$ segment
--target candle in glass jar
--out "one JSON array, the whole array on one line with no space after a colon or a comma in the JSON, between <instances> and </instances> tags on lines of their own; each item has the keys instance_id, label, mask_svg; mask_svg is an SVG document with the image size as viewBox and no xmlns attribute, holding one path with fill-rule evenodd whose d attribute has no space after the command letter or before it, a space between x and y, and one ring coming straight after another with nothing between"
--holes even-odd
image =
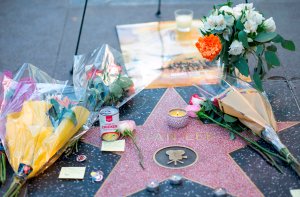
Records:
<instances>
[{"instance_id":1,"label":"candle in glass jar","mask_svg":"<svg viewBox=\"0 0 300 197\"><path fill-rule=\"evenodd\" d=\"M177 129L185 127L188 123L188 118L186 110L182 109L173 109L169 111L167 120L170 127L177 128Z\"/></svg>"},{"instance_id":2,"label":"candle in glass jar","mask_svg":"<svg viewBox=\"0 0 300 197\"><path fill-rule=\"evenodd\" d=\"M169 115L173 117L182 117L186 115L187 113L185 110L181 109L173 109L169 111Z\"/></svg>"}]
</instances>

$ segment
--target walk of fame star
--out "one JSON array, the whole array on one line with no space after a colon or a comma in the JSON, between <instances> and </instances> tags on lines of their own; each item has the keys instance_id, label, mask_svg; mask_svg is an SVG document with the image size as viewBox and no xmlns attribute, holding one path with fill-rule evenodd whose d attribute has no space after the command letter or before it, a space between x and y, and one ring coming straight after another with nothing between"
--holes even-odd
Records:
<instances>
[{"instance_id":1,"label":"walk of fame star","mask_svg":"<svg viewBox=\"0 0 300 197\"><path fill-rule=\"evenodd\" d=\"M145 188L146 183L152 180L162 181L174 174L180 174L189 179L212 188L223 187L232 195L237 196L264 196L261 192L231 157L230 153L241 148L245 147L245 143L239 139L233 141L229 139L228 132L214 124L203 124L199 121L195 119L191 119L187 127L180 129L172 129L167 126L166 121L166 115L171 108L184 108L187 104L174 89L168 89L162 97L144 124L137 127L136 135L138 139L138 143L144 156L145 170L142 170L138 163L138 157L131 141L126 141L126 151L122 153L121 158L117 164L98 191L96 196L125 196L136 192ZM157 150L170 145L177 145L188 146L192 148L196 151L200 158L195 164L183 169L170 169L164 168L156 164L153 159L153 155ZM84 140L99 147L99 141L92 140L96 138L100 139L99 132L93 129ZM286 129L299 123L300 122L280 122L278 125L279 131ZM190 136L200 136L206 133L211 134L209 138L200 137L196 138ZM171 140L163 138L162 136L177 136ZM156 138L151 136L161 136Z\"/></svg>"}]
</instances>

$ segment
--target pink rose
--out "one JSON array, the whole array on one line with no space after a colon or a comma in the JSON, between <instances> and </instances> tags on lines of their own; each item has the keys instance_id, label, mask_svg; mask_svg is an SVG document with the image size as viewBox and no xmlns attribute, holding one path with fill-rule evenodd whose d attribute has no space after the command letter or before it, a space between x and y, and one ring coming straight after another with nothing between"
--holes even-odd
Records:
<instances>
[{"instance_id":1,"label":"pink rose","mask_svg":"<svg viewBox=\"0 0 300 197\"><path fill-rule=\"evenodd\" d=\"M190 99L189 104L190 105L201 105L205 100L205 98L198 96L200 95L195 94L194 93Z\"/></svg>"},{"instance_id":2,"label":"pink rose","mask_svg":"<svg viewBox=\"0 0 300 197\"><path fill-rule=\"evenodd\" d=\"M108 68L108 72L113 75L119 75L122 71L122 67L113 63L109 65Z\"/></svg>"},{"instance_id":3,"label":"pink rose","mask_svg":"<svg viewBox=\"0 0 300 197\"><path fill-rule=\"evenodd\" d=\"M118 131L122 134L124 134L125 131L133 132L136 128L136 125L134 121L132 120L127 120L123 121L120 121L118 125Z\"/></svg>"},{"instance_id":4,"label":"pink rose","mask_svg":"<svg viewBox=\"0 0 300 197\"><path fill-rule=\"evenodd\" d=\"M188 105L185 109L187 112L188 116L193 117L193 118L197 117L197 112L199 112L201 108L200 105Z\"/></svg>"},{"instance_id":5,"label":"pink rose","mask_svg":"<svg viewBox=\"0 0 300 197\"><path fill-rule=\"evenodd\" d=\"M13 78L13 75L11 71L7 71L7 70L2 73L7 77L11 79Z\"/></svg>"}]
</instances>

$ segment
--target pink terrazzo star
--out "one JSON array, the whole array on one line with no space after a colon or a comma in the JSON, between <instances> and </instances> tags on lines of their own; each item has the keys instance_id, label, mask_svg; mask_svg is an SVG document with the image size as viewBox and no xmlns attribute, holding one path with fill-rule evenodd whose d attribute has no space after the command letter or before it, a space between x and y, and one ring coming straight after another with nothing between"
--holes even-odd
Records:
<instances>
[{"instance_id":1,"label":"pink terrazzo star","mask_svg":"<svg viewBox=\"0 0 300 197\"><path fill-rule=\"evenodd\" d=\"M138 127L136 133L138 143L144 156L144 165L146 169L142 170L138 163L138 157L137 152L130 140L126 141L126 148L119 161L95 196L125 196L136 192L145 188L145 185L151 180L163 181L173 174L180 174L189 179L212 188L223 187L232 195L237 196L264 196L251 180L247 176L244 172L228 154L245 146L245 143L239 139L232 141L229 139L228 132L216 125L210 124L206 125L195 119L191 119L187 127L180 129L172 129L167 126L166 119L168 111L173 108L184 108L186 104L179 94L173 89L168 89L144 124ZM192 166L182 169L168 169L157 165L153 160L153 156L157 150L170 145L180 145L187 146L196 151L199 157L197 162ZM85 141L100 147L100 138L98 130L94 129L85 137ZM279 130L283 130L300 122L286 122L284 123L278 123Z\"/></svg>"}]
</instances>

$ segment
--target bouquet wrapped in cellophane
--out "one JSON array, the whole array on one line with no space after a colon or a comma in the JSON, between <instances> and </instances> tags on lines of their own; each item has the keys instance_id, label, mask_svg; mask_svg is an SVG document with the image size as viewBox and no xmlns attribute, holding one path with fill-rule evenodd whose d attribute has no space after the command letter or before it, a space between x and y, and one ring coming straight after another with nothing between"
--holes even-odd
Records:
<instances>
[{"instance_id":1,"label":"bouquet wrapped in cellophane","mask_svg":"<svg viewBox=\"0 0 300 197\"><path fill-rule=\"evenodd\" d=\"M1 137L8 160L15 173L13 181L5 196L16 196L21 187L27 179L37 176L58 159L68 146L80 137L84 131L83 127L89 115L89 111L85 107L81 106L79 101L84 97L84 93L77 90L77 94L74 93L74 89L65 82L53 79L45 73L32 65L24 64L19 70L14 77L4 76L2 86L5 95L1 107Z\"/></svg>"},{"instance_id":2,"label":"bouquet wrapped in cellophane","mask_svg":"<svg viewBox=\"0 0 300 197\"><path fill-rule=\"evenodd\" d=\"M123 60L122 54L106 44L105 44L89 53L75 56L74 58L73 75L73 81L75 88L84 89L86 90L86 94L87 108L91 111L91 115L88 122L93 122L95 121L99 111L102 106L111 106L120 107L142 90L147 83L139 81L138 76L128 76Z\"/></svg>"},{"instance_id":3,"label":"bouquet wrapped in cellophane","mask_svg":"<svg viewBox=\"0 0 300 197\"><path fill-rule=\"evenodd\" d=\"M233 138L236 135L248 142L250 146L260 153L269 163L281 171L279 166L274 158L279 159L291 165L291 166L300 177L300 164L288 149L281 141L277 133L277 125L272 108L265 93L261 93L246 82L236 78L231 77L227 77L225 81L224 77L220 79L218 84L211 86L197 85L202 95L206 98L205 101L201 102L201 109L196 113L200 119L207 119L225 128L230 131ZM260 145L256 141L241 134L242 131L251 129L251 133L271 144L279 152L277 153Z\"/></svg>"}]
</instances>

